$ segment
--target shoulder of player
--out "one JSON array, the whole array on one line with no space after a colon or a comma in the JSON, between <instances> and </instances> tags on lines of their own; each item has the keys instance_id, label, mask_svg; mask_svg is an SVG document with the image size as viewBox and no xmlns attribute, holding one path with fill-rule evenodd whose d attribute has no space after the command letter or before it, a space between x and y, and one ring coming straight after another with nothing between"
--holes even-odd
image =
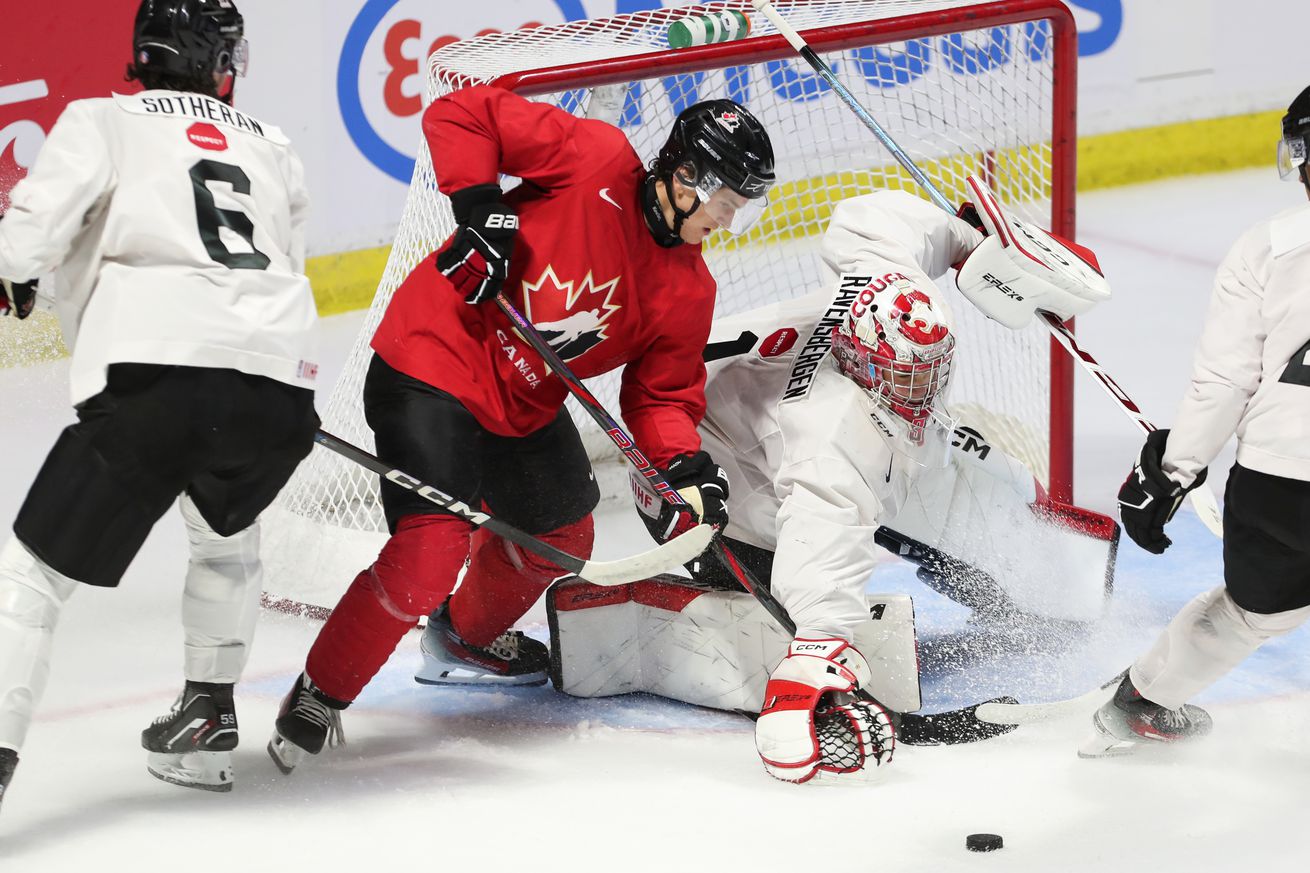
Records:
<instances>
[{"instance_id":1,"label":"shoulder of player","mask_svg":"<svg viewBox=\"0 0 1310 873\"><path fill-rule=\"evenodd\" d=\"M156 90L140 92L128 95L116 94L109 98L99 98L106 107L111 105L121 112L133 117L178 119L211 124L230 130L257 137L278 146L290 146L289 140L280 128L257 119L248 113L231 107L219 100L199 94L184 92Z\"/></svg>"}]
</instances>

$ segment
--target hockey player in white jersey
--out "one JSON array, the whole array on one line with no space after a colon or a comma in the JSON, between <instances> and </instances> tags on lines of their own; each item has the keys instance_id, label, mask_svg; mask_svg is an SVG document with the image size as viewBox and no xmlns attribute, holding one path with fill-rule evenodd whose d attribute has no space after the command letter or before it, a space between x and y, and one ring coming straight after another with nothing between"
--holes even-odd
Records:
<instances>
[{"instance_id":1,"label":"hockey player in white jersey","mask_svg":"<svg viewBox=\"0 0 1310 873\"><path fill-rule=\"evenodd\" d=\"M1079 752L1084 758L1123 754L1147 745L1165 745L1204 736L1213 726L1209 713L1187 701L1226 674L1265 642L1294 630L1310 616L1310 372L1310 205L1303 203L1257 224L1240 237L1219 267L1189 386L1172 429L1152 432L1118 495L1123 528L1140 547L1159 555L1172 543L1163 530L1186 493L1205 481L1208 466L1235 432L1238 445L1236 461L1228 475L1224 509L1224 584L1198 596L1180 611L1152 647L1131 665L1112 698L1094 716L1095 733ZM1306 158L1310 137L1310 91L1308 87L1294 100L1283 119L1277 157L1282 178L1296 180L1310 198L1310 173Z\"/></svg>"},{"instance_id":2,"label":"hockey player in white jersey","mask_svg":"<svg viewBox=\"0 0 1310 873\"><path fill-rule=\"evenodd\" d=\"M212 790L230 789L237 725L232 692L247 659L261 588L257 519L311 448L318 420L313 407L315 306L303 266L307 200L300 161L280 131L231 107L233 76L244 69L243 19L229 0L144 0L136 16L130 76L147 88L136 95L72 101L51 131L29 176L14 188L11 207L0 223L0 271L7 308L21 319L31 311L33 281L55 269L55 306L71 353L71 390L79 421L62 432L18 512L13 535L0 550L0 792L8 785L47 676L53 631L62 605L80 584L115 587L155 523L179 497L191 547L183 599L185 687L171 711L142 732L149 771L165 781Z\"/></svg>"},{"instance_id":3,"label":"hockey player in white jersey","mask_svg":"<svg viewBox=\"0 0 1310 873\"><path fill-rule=\"evenodd\" d=\"M798 627L776 656L755 642L761 631L724 636L705 645L703 631L716 620L704 611L687 620L669 650L696 650L708 656L639 664L633 672L596 683L604 658L584 661L577 693L646 690L721 708L763 707L756 729L757 747L769 774L787 781L867 778L890 758L892 741L886 712L848 696L857 684L885 702L919 696L912 635L899 664L882 663L873 671L859 648L861 627L870 621L864 587L878 559L879 543L923 564L921 575L978 610L1086 622L1101 614L1118 530L1111 519L1045 501L1029 471L973 430L958 429L944 398L957 360L951 315L933 279L960 264L959 286L986 314L1010 324L1023 323L1019 307L1048 309L1066 318L1081 313L1110 294L1089 253L1024 224L1020 239L1066 256L1063 265L1028 257L1002 233L985 237L969 223L904 192L878 192L839 204L823 241L827 290L717 322L708 353L707 413L699 433L732 482L725 541L735 556L768 583ZM683 621L694 594L678 594L676 580L655 580L631 599L662 609L647 627L636 629L628 648ZM557 599L553 616L560 672L569 660L568 630L602 607ZM638 505L659 537L676 518L653 493L637 488ZM692 569L699 582L731 584L731 577L708 561ZM762 696L739 693L756 678L744 660L771 674ZM913 686L908 695L877 673L891 668ZM1047 523L1053 514L1083 530Z\"/></svg>"}]
</instances>

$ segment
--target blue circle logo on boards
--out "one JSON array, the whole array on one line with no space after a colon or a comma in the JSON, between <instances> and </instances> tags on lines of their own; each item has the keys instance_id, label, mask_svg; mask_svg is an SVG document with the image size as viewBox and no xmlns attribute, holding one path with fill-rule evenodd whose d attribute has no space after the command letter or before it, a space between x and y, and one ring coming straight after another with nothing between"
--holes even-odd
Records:
<instances>
[{"instance_id":1,"label":"blue circle logo on boards","mask_svg":"<svg viewBox=\"0 0 1310 873\"><path fill-rule=\"evenodd\" d=\"M388 14L402 0L366 0L349 29L342 46L337 75L337 98L342 118L353 143L369 161L390 177L407 184L412 176L415 158L392 145L380 134L367 115L361 90L360 73L367 45ZM580 0L550 0L566 21L588 18Z\"/></svg>"}]
</instances>

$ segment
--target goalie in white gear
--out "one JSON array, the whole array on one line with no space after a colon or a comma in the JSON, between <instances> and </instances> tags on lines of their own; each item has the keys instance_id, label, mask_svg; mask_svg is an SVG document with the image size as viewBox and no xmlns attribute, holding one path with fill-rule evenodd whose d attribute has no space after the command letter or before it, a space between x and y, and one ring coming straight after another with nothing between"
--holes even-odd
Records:
<instances>
[{"instance_id":1,"label":"goalie in white gear","mask_svg":"<svg viewBox=\"0 0 1310 873\"><path fill-rule=\"evenodd\" d=\"M714 621L699 605L634 587L631 597L651 624L628 635L645 644L667 623L683 625L672 646L710 657L618 660L618 681L598 681L595 659L571 660L569 630L585 619L585 607L565 589L555 603L557 685L573 694L645 690L724 708L762 707L755 734L767 771L785 781L863 777L890 759L893 743L883 710L849 698L856 683L892 709L918 708L918 681L908 607L908 645L889 630L870 631L890 618L894 600L867 601L864 589L883 546L922 564L920 576L961 601L995 615L1024 614L1081 623L1098 618L1110 587L1118 529L1110 518L1050 502L1021 463L1006 455L975 429L957 425L945 402L957 353L949 310L933 280L977 252L989 262L970 273L989 285L1004 270L1008 300L1028 298L1071 315L1106 295L1099 284L1080 296L1049 281L1037 268L1014 269L1014 254L989 244L973 226L905 192L881 192L845 201L837 207L822 246L830 290L717 322L708 351L707 413L699 432L733 483L725 544L768 585L798 626L795 639L759 646L744 632L708 641L703 632ZM637 487L637 503L654 531L666 530L667 509L652 492ZM731 585L731 576L708 561L689 569L700 583ZM832 741L835 714L849 723L844 745ZM754 662L724 678L725 662ZM704 671L698 682L683 682L680 671ZM843 754L854 737L859 763ZM583 674L567 675L571 663L585 664ZM777 663L765 689L760 673ZM758 630L776 635L764 617ZM857 647L868 649L875 671ZM650 619L652 604L665 611Z\"/></svg>"}]
</instances>

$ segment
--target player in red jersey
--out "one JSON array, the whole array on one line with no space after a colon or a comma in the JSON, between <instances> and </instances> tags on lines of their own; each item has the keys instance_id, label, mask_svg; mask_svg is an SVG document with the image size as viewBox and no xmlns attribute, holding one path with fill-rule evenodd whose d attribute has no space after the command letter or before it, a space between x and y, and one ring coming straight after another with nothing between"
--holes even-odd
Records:
<instances>
[{"instance_id":1,"label":"player in red jersey","mask_svg":"<svg viewBox=\"0 0 1310 873\"><path fill-rule=\"evenodd\" d=\"M703 350L710 328L716 287L702 259L700 242L717 227L739 234L763 211L774 176L772 147L762 125L746 109L726 99L697 103L680 113L660 154L647 170L620 129L490 87L470 87L436 100L426 109L423 124L440 190L451 198L457 229L440 250L420 263L396 292L371 343L375 353L364 386L364 406L380 458L575 555L589 556L593 538L591 514L600 496L577 431L563 404L567 390L491 301L500 291L531 320L578 376L588 378L623 366L620 410L637 443L706 522L725 523L726 478L701 447L696 428L705 411ZM375 563L357 576L314 642L303 673L283 703L269 751L284 773L332 739L340 713L374 676L415 621L435 608L423 641L422 683L544 683L548 658L544 645L509 630L561 570L451 515L437 514L425 500L384 480L381 493L391 535ZM502 194L497 174L521 177L522 185ZM447 601L467 557L470 565L458 592Z\"/></svg>"}]
</instances>

